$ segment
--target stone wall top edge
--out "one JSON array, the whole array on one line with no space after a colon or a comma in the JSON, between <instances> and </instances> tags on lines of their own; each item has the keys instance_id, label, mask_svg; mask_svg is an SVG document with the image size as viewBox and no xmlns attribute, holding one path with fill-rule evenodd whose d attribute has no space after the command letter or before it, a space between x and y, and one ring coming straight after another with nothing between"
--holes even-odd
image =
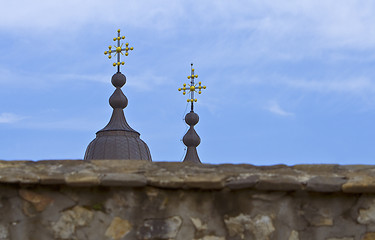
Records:
<instances>
[{"instance_id":1,"label":"stone wall top edge","mask_svg":"<svg viewBox=\"0 0 375 240\"><path fill-rule=\"evenodd\" d=\"M270 191L308 191L330 193L334 192L357 193L375 193L375 165L349 165L327 164L303 164L291 166L284 165L256 166L249 164L204 164L200 165L177 162L153 162L134 160L94 160L90 161L76 160L54 160L26 161L22 160L10 161L0 160L0 184L20 184L63 185L83 187L100 186L142 187L149 186L162 188L179 189L230 189L234 190L251 189Z\"/></svg>"}]
</instances>

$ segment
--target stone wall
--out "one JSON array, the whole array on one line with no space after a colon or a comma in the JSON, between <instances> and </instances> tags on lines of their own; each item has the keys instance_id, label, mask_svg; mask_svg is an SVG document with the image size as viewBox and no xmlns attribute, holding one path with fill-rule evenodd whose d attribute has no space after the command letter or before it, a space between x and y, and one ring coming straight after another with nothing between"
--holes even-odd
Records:
<instances>
[{"instance_id":1,"label":"stone wall","mask_svg":"<svg viewBox=\"0 0 375 240\"><path fill-rule=\"evenodd\" d=\"M21 161L0 161L0 240L12 239L19 240L73 239L82 240L125 240L151 239L158 240L226 240L253 239L308 240L312 239L325 240L366 240L375 239L375 166L308 165L257 167L250 165L190 165L192 164L134 161L67 161L41 161L37 162Z\"/></svg>"}]
</instances>

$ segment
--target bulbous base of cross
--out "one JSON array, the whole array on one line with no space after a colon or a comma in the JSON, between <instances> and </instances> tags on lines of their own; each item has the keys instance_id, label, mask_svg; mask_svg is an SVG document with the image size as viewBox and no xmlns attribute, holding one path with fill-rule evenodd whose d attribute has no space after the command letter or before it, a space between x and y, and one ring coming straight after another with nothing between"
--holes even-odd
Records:
<instances>
[{"instance_id":1,"label":"bulbous base of cross","mask_svg":"<svg viewBox=\"0 0 375 240\"><path fill-rule=\"evenodd\" d=\"M194 128L194 124L195 125L199 122L199 117L195 112L191 111L185 117L185 121L190 127L186 134L185 134L183 138L183 142L187 147L187 151L184 159L183 162L186 162L201 163L201 162L198 155L196 147L200 144L200 140L201 141L199 136L196 132Z\"/></svg>"},{"instance_id":2,"label":"bulbous base of cross","mask_svg":"<svg viewBox=\"0 0 375 240\"><path fill-rule=\"evenodd\" d=\"M112 76L112 83L116 88L116 89L108 101L113 109L113 113L109 122L104 128L96 133L96 137L88 146L83 160L106 159L140 160L145 160L152 161L149 149L146 143L140 139L140 134L129 126L126 120L123 110L127 105L128 101L121 88L126 82L126 77L119 72Z\"/></svg>"}]
</instances>

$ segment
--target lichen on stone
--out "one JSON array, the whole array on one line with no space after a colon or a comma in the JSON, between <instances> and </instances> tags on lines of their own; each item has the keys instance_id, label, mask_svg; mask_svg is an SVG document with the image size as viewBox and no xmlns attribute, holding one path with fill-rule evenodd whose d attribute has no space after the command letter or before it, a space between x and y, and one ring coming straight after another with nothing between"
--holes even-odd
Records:
<instances>
[{"instance_id":1,"label":"lichen on stone","mask_svg":"<svg viewBox=\"0 0 375 240\"><path fill-rule=\"evenodd\" d=\"M120 217L115 217L112 221L110 225L107 229L105 233L105 236L112 238L114 240L118 240L122 238L128 233L131 231L132 227L132 226L128 220L121 219Z\"/></svg>"},{"instance_id":2,"label":"lichen on stone","mask_svg":"<svg viewBox=\"0 0 375 240\"><path fill-rule=\"evenodd\" d=\"M81 227L89 224L93 217L94 213L91 211L83 207L79 206L75 206L73 209L69 210L63 211L58 221L52 225L52 229L56 238L67 239L69 239L73 237L77 227Z\"/></svg>"}]
</instances>

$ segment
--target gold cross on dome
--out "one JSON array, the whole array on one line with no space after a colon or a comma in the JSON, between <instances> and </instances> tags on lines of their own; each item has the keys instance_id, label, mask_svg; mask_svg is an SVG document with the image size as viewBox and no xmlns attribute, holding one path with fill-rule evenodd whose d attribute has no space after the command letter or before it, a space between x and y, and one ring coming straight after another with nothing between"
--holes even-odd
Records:
<instances>
[{"instance_id":1,"label":"gold cross on dome","mask_svg":"<svg viewBox=\"0 0 375 240\"><path fill-rule=\"evenodd\" d=\"M120 41L121 39L125 39L125 36L120 37L120 29L118 29L117 32L118 32L118 36L114 38L113 37L113 41L117 41L117 46L114 45L112 48L111 44L108 48L109 50L104 52L105 56L106 55L108 54L108 58L110 59L112 58L112 54L114 53L113 57L117 55L117 62L115 62L114 61L113 66L117 66L117 71L120 72L120 65L124 65L125 63L123 60L121 63L120 58L120 54L123 55L124 55L123 51L124 53L125 51L125 56L128 56L129 52L127 51L135 49L133 47L129 47L129 43L125 43L125 48L123 48L123 44L122 42L120 46Z\"/></svg>"},{"instance_id":2,"label":"gold cross on dome","mask_svg":"<svg viewBox=\"0 0 375 240\"><path fill-rule=\"evenodd\" d=\"M194 98L194 93L202 94L201 90L204 89L206 89L206 86L202 86L202 84L201 82L195 83L194 80L199 76L194 74L195 69L193 67L193 62L191 65L191 75L187 76L187 78L191 80L187 87L185 83L184 83L182 88L177 89L180 91L182 90L183 95L185 95L187 90L188 95L190 92L190 95L188 99L187 98L187 102L191 102L193 109L193 102L197 102L197 100L198 99Z\"/></svg>"}]
</instances>

